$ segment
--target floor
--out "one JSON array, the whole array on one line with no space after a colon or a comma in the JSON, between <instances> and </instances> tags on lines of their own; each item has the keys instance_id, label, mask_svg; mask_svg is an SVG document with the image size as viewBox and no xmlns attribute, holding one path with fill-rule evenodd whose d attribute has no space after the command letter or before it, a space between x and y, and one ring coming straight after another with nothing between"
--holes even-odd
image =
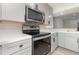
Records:
<instances>
[{"instance_id":1,"label":"floor","mask_svg":"<svg viewBox=\"0 0 79 59\"><path fill-rule=\"evenodd\" d=\"M52 53L50 54L53 55L79 55L79 53L75 52L72 51L61 47L59 47Z\"/></svg>"}]
</instances>

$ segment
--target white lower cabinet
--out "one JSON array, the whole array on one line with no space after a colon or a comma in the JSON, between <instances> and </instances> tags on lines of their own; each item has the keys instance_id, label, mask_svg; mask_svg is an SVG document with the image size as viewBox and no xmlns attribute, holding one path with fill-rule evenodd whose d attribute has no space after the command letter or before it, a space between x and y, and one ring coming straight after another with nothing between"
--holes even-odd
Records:
<instances>
[{"instance_id":1,"label":"white lower cabinet","mask_svg":"<svg viewBox=\"0 0 79 59\"><path fill-rule=\"evenodd\" d=\"M63 33L58 33L58 45L62 47L65 47L65 40L64 42L65 38Z\"/></svg>"},{"instance_id":2,"label":"white lower cabinet","mask_svg":"<svg viewBox=\"0 0 79 59\"><path fill-rule=\"evenodd\" d=\"M32 49L31 51L32 47L32 40L30 39L25 39L23 40L11 43L8 43L0 46L0 54L2 55L6 55L19 54L17 55L21 54L24 54L27 55L25 54L29 55L27 54L31 55L32 53ZM17 53L16 54L16 52L17 52ZM24 52L25 53L23 53L23 52Z\"/></svg>"},{"instance_id":3,"label":"white lower cabinet","mask_svg":"<svg viewBox=\"0 0 79 59\"><path fill-rule=\"evenodd\" d=\"M77 38L73 37L66 37L65 42L65 48L78 52L79 50L78 45Z\"/></svg>"},{"instance_id":4,"label":"white lower cabinet","mask_svg":"<svg viewBox=\"0 0 79 59\"><path fill-rule=\"evenodd\" d=\"M30 48L26 48L22 50L12 54L13 55L31 55L33 53L31 52L32 50L31 46Z\"/></svg>"},{"instance_id":5,"label":"white lower cabinet","mask_svg":"<svg viewBox=\"0 0 79 59\"><path fill-rule=\"evenodd\" d=\"M57 33L52 33L51 36L51 52L53 52L56 48L58 44L58 40Z\"/></svg>"},{"instance_id":6,"label":"white lower cabinet","mask_svg":"<svg viewBox=\"0 0 79 59\"><path fill-rule=\"evenodd\" d=\"M69 49L76 52L79 52L79 41L78 34L72 33L58 33L58 45L65 48Z\"/></svg>"}]
</instances>

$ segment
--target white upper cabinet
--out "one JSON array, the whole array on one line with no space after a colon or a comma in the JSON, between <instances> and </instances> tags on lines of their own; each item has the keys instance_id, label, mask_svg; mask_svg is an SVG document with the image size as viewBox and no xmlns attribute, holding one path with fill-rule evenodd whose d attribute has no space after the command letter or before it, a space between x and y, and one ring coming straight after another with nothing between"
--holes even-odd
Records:
<instances>
[{"instance_id":1,"label":"white upper cabinet","mask_svg":"<svg viewBox=\"0 0 79 59\"><path fill-rule=\"evenodd\" d=\"M42 3L40 4L38 4L38 10L39 10L44 13L45 13L45 23L44 24L52 25L53 27L53 10L48 4Z\"/></svg>"},{"instance_id":2,"label":"white upper cabinet","mask_svg":"<svg viewBox=\"0 0 79 59\"><path fill-rule=\"evenodd\" d=\"M0 3L0 19L2 15L2 3Z\"/></svg>"},{"instance_id":3,"label":"white upper cabinet","mask_svg":"<svg viewBox=\"0 0 79 59\"><path fill-rule=\"evenodd\" d=\"M28 3L30 4L24 3L0 3L0 19L3 18L1 19L8 20L17 21L21 22L25 22L24 18L25 18L24 14L25 16L25 5L27 5L33 9L39 10L40 11L44 13L45 13L45 20L44 24L52 25L53 27L53 17L52 12L53 14L53 10L48 4L42 3L37 3L39 4L33 3Z\"/></svg>"},{"instance_id":4,"label":"white upper cabinet","mask_svg":"<svg viewBox=\"0 0 79 59\"><path fill-rule=\"evenodd\" d=\"M2 3L2 19L8 20L17 21L24 22L24 20L25 16L24 18L25 12L25 3Z\"/></svg>"},{"instance_id":5,"label":"white upper cabinet","mask_svg":"<svg viewBox=\"0 0 79 59\"><path fill-rule=\"evenodd\" d=\"M29 5L27 6L33 9L37 8L36 7L36 3L28 3L25 5Z\"/></svg>"}]
</instances>

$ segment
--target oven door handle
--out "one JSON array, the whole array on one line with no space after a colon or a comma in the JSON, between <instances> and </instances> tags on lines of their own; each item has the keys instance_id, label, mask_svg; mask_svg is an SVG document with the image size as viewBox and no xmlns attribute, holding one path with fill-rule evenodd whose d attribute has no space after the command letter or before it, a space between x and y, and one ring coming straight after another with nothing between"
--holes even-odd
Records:
<instances>
[{"instance_id":1,"label":"oven door handle","mask_svg":"<svg viewBox=\"0 0 79 59\"><path fill-rule=\"evenodd\" d=\"M51 37L51 35L45 35L47 36L36 37L38 38L33 38L33 41L35 41L43 39L49 37Z\"/></svg>"}]
</instances>

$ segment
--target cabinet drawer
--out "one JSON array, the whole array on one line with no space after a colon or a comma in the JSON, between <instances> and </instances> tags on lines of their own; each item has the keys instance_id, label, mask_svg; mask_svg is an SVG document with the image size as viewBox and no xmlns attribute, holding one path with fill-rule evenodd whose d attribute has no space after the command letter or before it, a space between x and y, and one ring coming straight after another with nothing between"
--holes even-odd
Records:
<instances>
[{"instance_id":1,"label":"cabinet drawer","mask_svg":"<svg viewBox=\"0 0 79 59\"><path fill-rule=\"evenodd\" d=\"M27 48L17 52L11 55L32 55L32 48L30 47L31 48Z\"/></svg>"},{"instance_id":2,"label":"cabinet drawer","mask_svg":"<svg viewBox=\"0 0 79 59\"><path fill-rule=\"evenodd\" d=\"M3 54L11 54L18 51L26 48L31 47L32 41L31 43L31 39L27 39L29 40L24 40L12 43L4 45L3 48Z\"/></svg>"},{"instance_id":3,"label":"cabinet drawer","mask_svg":"<svg viewBox=\"0 0 79 59\"><path fill-rule=\"evenodd\" d=\"M59 33L59 36L63 35L61 36L64 37L62 36L70 37L79 37L79 33Z\"/></svg>"}]
</instances>

